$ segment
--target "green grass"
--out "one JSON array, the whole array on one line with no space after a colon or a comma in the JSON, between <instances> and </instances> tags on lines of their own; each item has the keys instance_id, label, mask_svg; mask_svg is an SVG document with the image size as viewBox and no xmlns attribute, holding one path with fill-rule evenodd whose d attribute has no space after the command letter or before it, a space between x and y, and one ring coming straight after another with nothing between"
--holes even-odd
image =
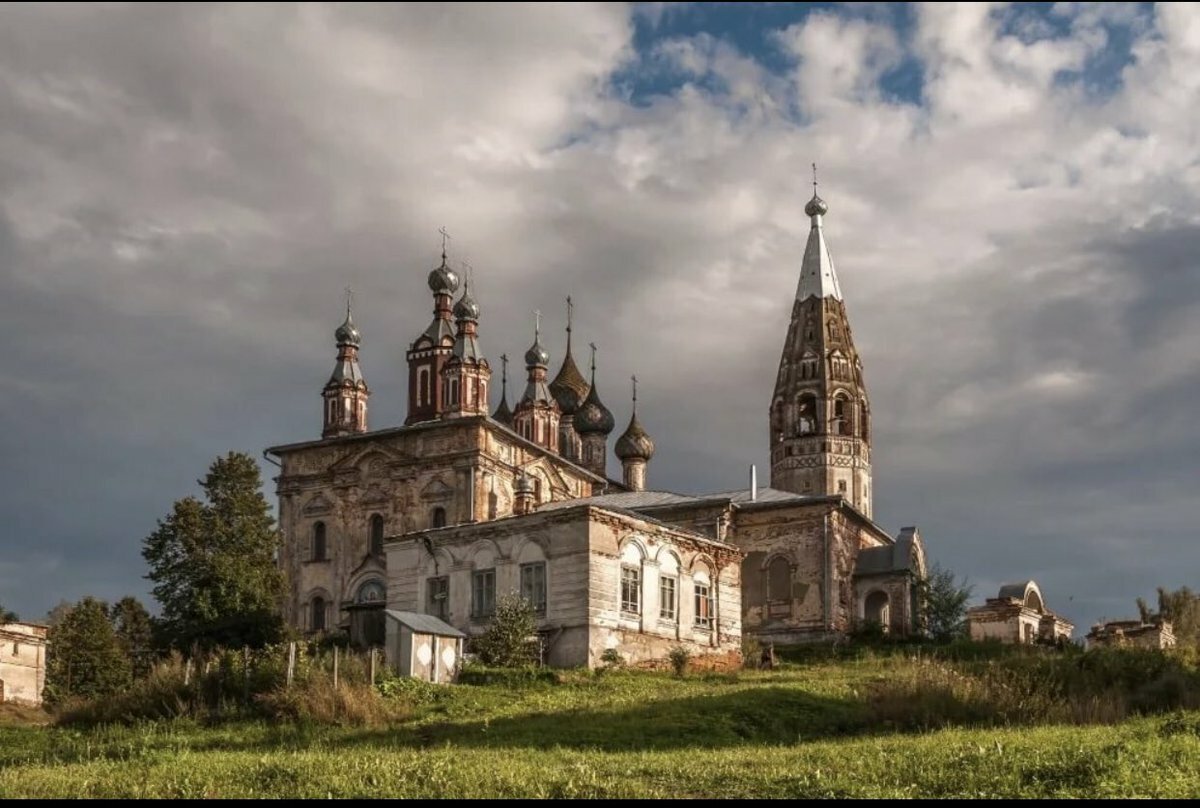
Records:
<instances>
[{"instance_id":1,"label":"green grass","mask_svg":"<svg viewBox=\"0 0 1200 808\"><path fill-rule=\"evenodd\" d=\"M88 730L0 725L0 797L381 797L821 797L825 796L1200 797L1200 712L1181 712L1097 726L956 727L926 732L901 732L874 719L867 694L874 684L904 668L906 661L867 659L786 667L774 672L690 676L682 680L663 674L613 672L601 675L570 672L555 679L445 687L405 686L399 692L413 703L413 718L390 728L343 728L305 724L229 723L208 727L182 721Z\"/></svg>"}]
</instances>

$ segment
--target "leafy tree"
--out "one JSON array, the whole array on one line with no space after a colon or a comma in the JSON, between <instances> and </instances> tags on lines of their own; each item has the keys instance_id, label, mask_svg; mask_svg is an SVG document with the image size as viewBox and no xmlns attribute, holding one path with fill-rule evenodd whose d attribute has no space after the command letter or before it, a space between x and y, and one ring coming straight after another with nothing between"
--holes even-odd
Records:
<instances>
[{"instance_id":1,"label":"leafy tree","mask_svg":"<svg viewBox=\"0 0 1200 808\"><path fill-rule=\"evenodd\" d=\"M934 563L928 571L927 577L918 584L918 593L921 603L926 630L931 638L939 642L947 642L965 634L967 627L966 617L967 605L972 593L972 588L965 579L957 583L953 571Z\"/></svg>"},{"instance_id":2,"label":"leafy tree","mask_svg":"<svg viewBox=\"0 0 1200 808\"><path fill-rule=\"evenodd\" d=\"M60 602L48 612L44 620L45 624L50 627L57 625L72 609L73 605L64 599L60 599Z\"/></svg>"},{"instance_id":3,"label":"leafy tree","mask_svg":"<svg viewBox=\"0 0 1200 808\"><path fill-rule=\"evenodd\" d=\"M1162 587L1157 588L1157 611L1152 611L1142 598L1136 599L1141 619L1145 622L1152 622L1159 617L1170 622L1178 644L1182 646L1194 646L1200 644L1200 593L1195 593L1189 587L1185 586L1173 592Z\"/></svg>"},{"instance_id":4,"label":"leafy tree","mask_svg":"<svg viewBox=\"0 0 1200 808\"><path fill-rule=\"evenodd\" d=\"M49 631L48 642L45 699L52 704L70 696L93 698L113 695L130 683L131 671L129 661L118 642L110 621L106 603L87 596L68 611Z\"/></svg>"},{"instance_id":5,"label":"leafy tree","mask_svg":"<svg viewBox=\"0 0 1200 808\"><path fill-rule=\"evenodd\" d=\"M0 605L0 623L14 622L19 620L19 616L14 612L5 608L2 603Z\"/></svg>"},{"instance_id":6,"label":"leafy tree","mask_svg":"<svg viewBox=\"0 0 1200 808\"><path fill-rule=\"evenodd\" d=\"M248 454L232 452L214 461L201 485L205 501L190 496L174 503L173 510L144 541L143 556L149 564L154 596L162 606L161 626L164 642L176 648L250 645L256 647L278 640L282 633L280 610L283 579L274 559L280 542L263 489L257 464Z\"/></svg>"},{"instance_id":7,"label":"leafy tree","mask_svg":"<svg viewBox=\"0 0 1200 808\"><path fill-rule=\"evenodd\" d=\"M126 596L111 607L110 616L117 642L129 660L135 678L140 678L148 674L153 664L154 654L153 627L151 616L138 599L132 596Z\"/></svg>"},{"instance_id":8,"label":"leafy tree","mask_svg":"<svg viewBox=\"0 0 1200 808\"><path fill-rule=\"evenodd\" d=\"M493 616L484 634L473 642L484 663L505 667L519 667L534 663L537 659L535 639L536 619L532 603L513 592L498 599Z\"/></svg>"}]
</instances>

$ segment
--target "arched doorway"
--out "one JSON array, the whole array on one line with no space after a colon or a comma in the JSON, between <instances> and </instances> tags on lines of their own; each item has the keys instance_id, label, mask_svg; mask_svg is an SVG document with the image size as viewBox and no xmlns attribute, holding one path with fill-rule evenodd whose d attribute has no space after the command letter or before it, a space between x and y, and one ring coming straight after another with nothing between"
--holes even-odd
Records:
<instances>
[{"instance_id":1,"label":"arched doorway","mask_svg":"<svg viewBox=\"0 0 1200 808\"><path fill-rule=\"evenodd\" d=\"M864 621L869 624L878 624L886 632L890 624L890 605L887 593L880 590L876 590L868 595L864 603Z\"/></svg>"},{"instance_id":2,"label":"arched doorway","mask_svg":"<svg viewBox=\"0 0 1200 808\"><path fill-rule=\"evenodd\" d=\"M370 579L360 585L355 595L354 604L350 607L351 617L351 640L354 645L362 647L383 646L385 638L384 608L386 601L386 587L380 579Z\"/></svg>"}]
</instances>

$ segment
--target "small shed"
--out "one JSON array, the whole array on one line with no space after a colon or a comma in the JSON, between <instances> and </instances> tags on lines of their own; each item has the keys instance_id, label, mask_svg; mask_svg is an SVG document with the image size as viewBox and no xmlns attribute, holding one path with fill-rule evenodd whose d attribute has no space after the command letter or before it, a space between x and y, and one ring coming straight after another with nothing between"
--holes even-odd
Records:
<instances>
[{"instance_id":1,"label":"small shed","mask_svg":"<svg viewBox=\"0 0 1200 808\"><path fill-rule=\"evenodd\" d=\"M388 663L402 676L409 676L437 683L453 682L457 678L464 646L465 634L437 617L431 615L386 609L386 655Z\"/></svg>"}]
</instances>

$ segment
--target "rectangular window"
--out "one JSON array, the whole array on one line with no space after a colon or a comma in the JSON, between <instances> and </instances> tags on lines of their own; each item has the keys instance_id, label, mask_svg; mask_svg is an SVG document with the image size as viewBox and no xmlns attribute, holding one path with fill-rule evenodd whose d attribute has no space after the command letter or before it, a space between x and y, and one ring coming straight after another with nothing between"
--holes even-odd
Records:
<instances>
[{"instance_id":1,"label":"rectangular window","mask_svg":"<svg viewBox=\"0 0 1200 808\"><path fill-rule=\"evenodd\" d=\"M448 604L449 600L448 576L427 578L427 614L433 615L443 620L448 620L449 614Z\"/></svg>"},{"instance_id":2,"label":"rectangular window","mask_svg":"<svg viewBox=\"0 0 1200 808\"><path fill-rule=\"evenodd\" d=\"M537 613L544 613L546 606L546 584L545 580L546 566L544 562L539 562L520 565L520 589L522 597L529 602Z\"/></svg>"},{"instance_id":3,"label":"rectangular window","mask_svg":"<svg viewBox=\"0 0 1200 808\"><path fill-rule=\"evenodd\" d=\"M490 569L473 571L472 584L472 617L488 617L494 613L495 603L495 569Z\"/></svg>"},{"instance_id":4,"label":"rectangular window","mask_svg":"<svg viewBox=\"0 0 1200 808\"><path fill-rule=\"evenodd\" d=\"M662 577L660 580L660 619L674 622L677 618L676 592L677 582L675 578L671 577Z\"/></svg>"},{"instance_id":5,"label":"rectangular window","mask_svg":"<svg viewBox=\"0 0 1200 808\"><path fill-rule=\"evenodd\" d=\"M621 570L621 611L627 613L635 615L640 614L640 569L636 567L623 566Z\"/></svg>"},{"instance_id":6,"label":"rectangular window","mask_svg":"<svg viewBox=\"0 0 1200 808\"><path fill-rule=\"evenodd\" d=\"M695 583L695 627L705 629L711 629L713 622L712 612L713 608L710 585L703 583Z\"/></svg>"}]
</instances>

